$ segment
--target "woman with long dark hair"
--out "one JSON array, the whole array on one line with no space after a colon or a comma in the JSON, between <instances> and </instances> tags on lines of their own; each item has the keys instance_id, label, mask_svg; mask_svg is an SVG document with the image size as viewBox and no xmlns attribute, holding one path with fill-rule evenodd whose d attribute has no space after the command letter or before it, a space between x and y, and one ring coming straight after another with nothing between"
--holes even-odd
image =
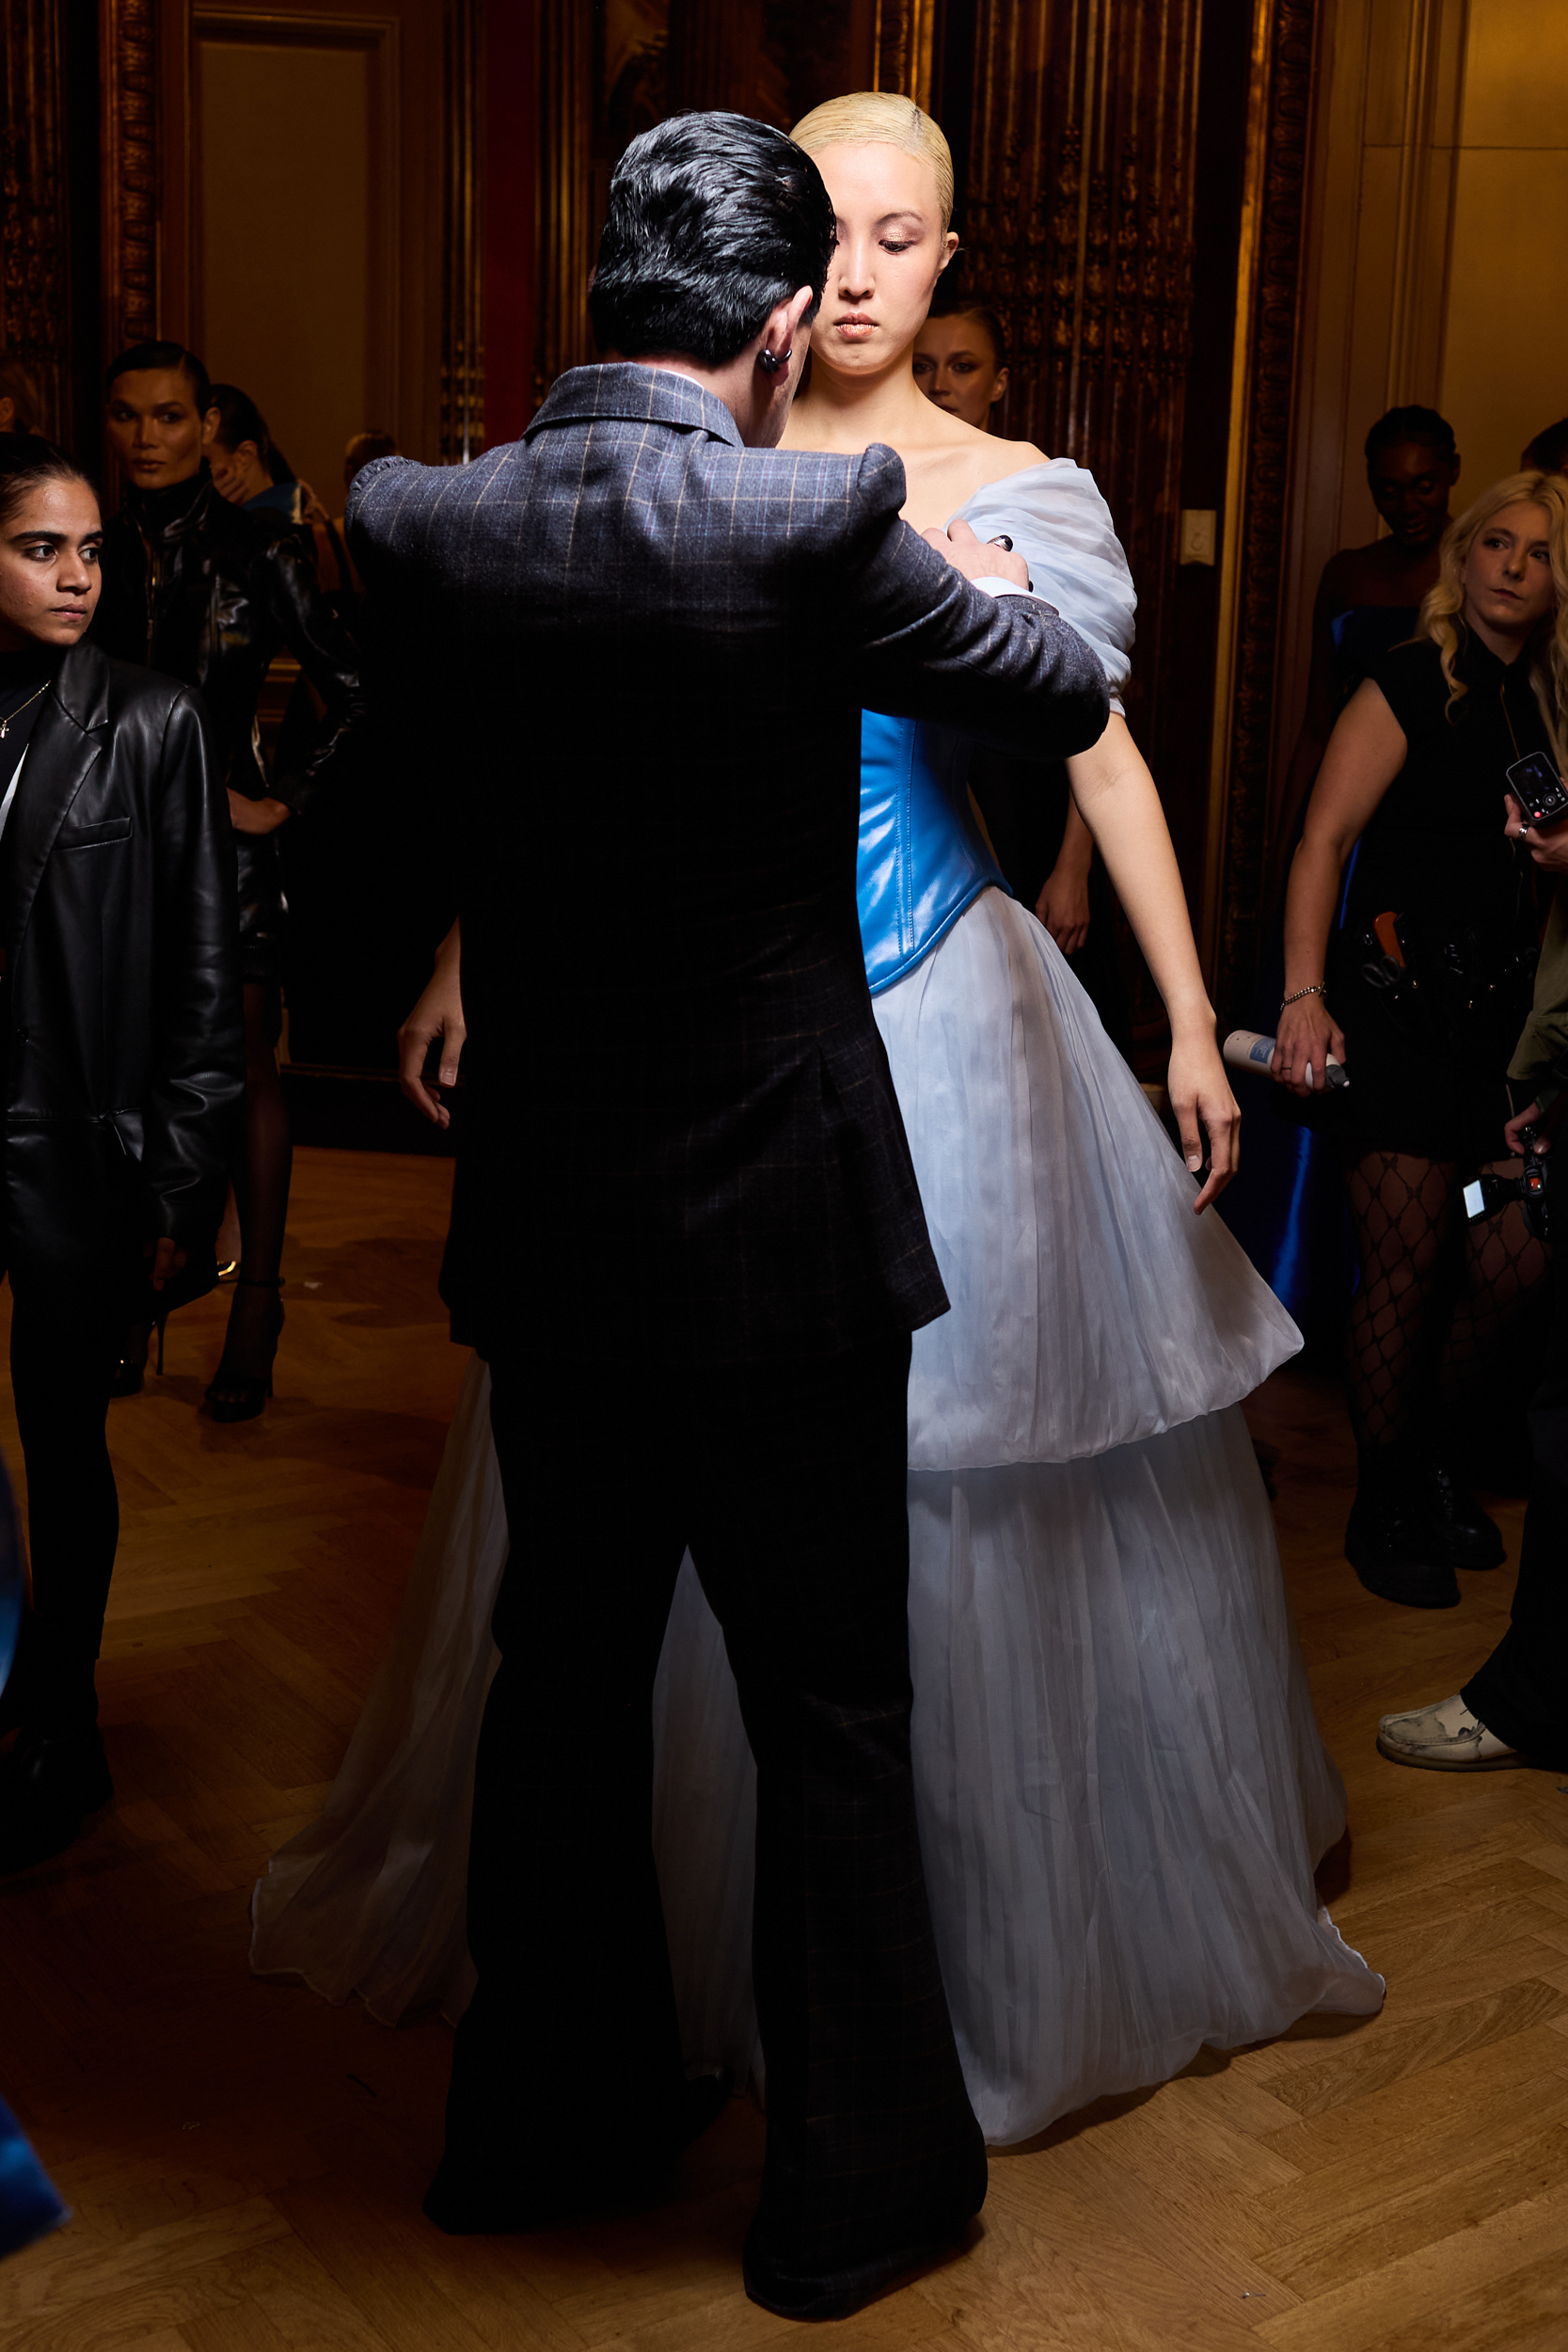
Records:
<instances>
[{"instance_id":1,"label":"woman with long dark hair","mask_svg":"<svg viewBox=\"0 0 1568 2352\"><path fill-rule=\"evenodd\" d=\"M226 1423L252 1418L263 1411L283 1320L281 1263L293 1158L288 1117L277 1066L286 912L277 834L343 757L362 712L356 651L341 623L323 599L302 534L277 514L239 512L218 494L208 460L217 421L202 363L177 344L144 343L117 357L107 374L109 433L130 477L124 508L103 532L103 602L94 634L108 651L198 687L210 724L238 840L240 926L247 1051L245 1134L232 1173L240 1217L241 1253L222 1359L206 1393L210 1416ZM287 648L321 699L322 714L293 752L268 769L256 723L259 694L274 657ZM118 1392L140 1388L148 1335L141 1326L127 1340Z\"/></svg>"},{"instance_id":2,"label":"woman with long dark hair","mask_svg":"<svg viewBox=\"0 0 1568 2352\"><path fill-rule=\"evenodd\" d=\"M1330 737L1291 870L1287 904L1285 983L1273 1073L1340 1143L1361 1266L1349 1330L1347 1396L1358 1451L1358 1492L1346 1532L1346 1553L1367 1589L1415 1607L1446 1607L1460 1599L1455 1569L1495 1567L1505 1556L1499 1531L1467 1490L1458 1439L1464 1413L1491 1389L1539 1303L1547 1258L1518 1205L1468 1228L1461 1196L1465 1178L1500 1159L1508 1064L1529 1009L1538 935L1532 867L1503 834L1509 769L1531 753L1560 768L1568 727L1568 481L1533 470L1493 485L1449 530L1414 640L1384 654L1350 700ZM1329 1055L1345 1064L1349 1088L1324 1093Z\"/></svg>"}]
</instances>

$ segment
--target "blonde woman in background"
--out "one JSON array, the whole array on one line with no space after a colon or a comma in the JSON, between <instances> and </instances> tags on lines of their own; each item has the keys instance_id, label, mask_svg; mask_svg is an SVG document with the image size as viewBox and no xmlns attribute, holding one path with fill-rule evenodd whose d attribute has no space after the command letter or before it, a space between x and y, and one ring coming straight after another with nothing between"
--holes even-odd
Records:
<instances>
[{"instance_id":1,"label":"blonde woman in background","mask_svg":"<svg viewBox=\"0 0 1568 2352\"><path fill-rule=\"evenodd\" d=\"M1559 771L1568 712L1568 481L1533 470L1493 485L1449 529L1414 639L1381 658L1337 721L1312 795L1287 898L1285 987L1273 1074L1340 1144L1362 1266L1349 1330L1347 1396L1358 1451L1358 1487L1344 1540L1347 1556L1368 1590L1414 1608L1457 1604L1457 1568L1490 1569L1505 1558L1500 1532L1467 1489L1458 1428L1513 1367L1544 1299L1547 1257L1517 1205L1468 1227L1461 1194L1466 1178L1502 1158L1509 1064L1530 1008L1538 933L1533 866L1503 831L1509 769L1532 753ZM1344 1062L1350 1087L1323 1095L1328 1055Z\"/></svg>"}]
</instances>

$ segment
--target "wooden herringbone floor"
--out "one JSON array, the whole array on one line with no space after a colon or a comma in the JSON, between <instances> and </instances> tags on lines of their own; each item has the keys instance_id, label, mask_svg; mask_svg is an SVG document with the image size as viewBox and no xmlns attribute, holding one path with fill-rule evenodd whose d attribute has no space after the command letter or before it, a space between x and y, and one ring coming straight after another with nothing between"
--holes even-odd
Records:
<instances>
[{"instance_id":1,"label":"wooden herringbone floor","mask_svg":"<svg viewBox=\"0 0 1568 2352\"><path fill-rule=\"evenodd\" d=\"M437 2022L395 2033L245 1973L247 1888L274 1845L318 1807L392 1620L463 1366L446 1340L433 1289L450 1172L441 1163L309 1152L298 1160L277 1398L261 1423L225 1432L195 1414L217 1349L222 1306L193 1309L172 1336L168 1377L112 1410L125 1526L102 1688L119 1802L68 1857L0 1890L0 2078L76 2214L68 2230L0 2269L0 2344L23 2352L728 2352L792 2336L740 2296L737 2251L754 2195L762 2127L740 2104L692 2156L673 2206L525 2240L449 2242L420 2219L418 2201L436 2152L449 2036ZM1206 2053L1182 2079L1066 2121L1031 2151L1000 2158L972 2251L839 2329L844 2344L975 2352L1562 2352L1568 2331L1568 1790L1536 1771L1456 1780L1387 1767L1370 1746L1378 1712L1448 1692L1487 1650L1505 1619L1510 1576L1467 1578L1462 1610L1424 1616L1364 1597L1338 1555L1349 1452L1338 1403L1325 1384L1283 1375L1256 1404L1257 1432L1280 1447L1278 1521L1322 1721L1350 1785L1354 1840L1335 1916L1390 1982L1385 2015L1351 2032L1308 2031L1233 2057ZM17 1460L8 1400L0 1399L0 1444Z\"/></svg>"}]
</instances>

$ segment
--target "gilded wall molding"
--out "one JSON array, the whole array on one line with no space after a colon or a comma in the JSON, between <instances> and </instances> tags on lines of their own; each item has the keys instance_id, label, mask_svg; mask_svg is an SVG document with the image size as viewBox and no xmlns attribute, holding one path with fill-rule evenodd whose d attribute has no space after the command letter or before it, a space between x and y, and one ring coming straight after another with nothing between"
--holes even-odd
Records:
<instances>
[{"instance_id":1,"label":"gilded wall molding","mask_svg":"<svg viewBox=\"0 0 1568 2352\"><path fill-rule=\"evenodd\" d=\"M157 247L159 211L157 114L158 77L157 20L154 0L102 0L100 22L100 74L103 112L103 332L105 357L158 332Z\"/></svg>"},{"instance_id":2,"label":"gilded wall molding","mask_svg":"<svg viewBox=\"0 0 1568 2352\"><path fill-rule=\"evenodd\" d=\"M42 429L56 436L65 430L69 357L68 240L64 145L64 99L58 11L51 0L2 0L0 61L5 74L0 105L0 347L24 363L40 391Z\"/></svg>"},{"instance_id":3,"label":"gilded wall molding","mask_svg":"<svg viewBox=\"0 0 1568 2352\"><path fill-rule=\"evenodd\" d=\"M1204 927L1212 985L1223 1020L1241 1009L1256 976L1260 943L1278 642L1291 478L1291 421L1299 316L1317 0L1259 0L1262 81L1255 130L1258 204L1248 288L1238 332L1238 379L1232 397L1234 560L1227 567L1216 699L1210 891Z\"/></svg>"},{"instance_id":4,"label":"gilded wall molding","mask_svg":"<svg viewBox=\"0 0 1568 2352\"><path fill-rule=\"evenodd\" d=\"M876 0L873 26L873 87L911 97L923 109L930 106L936 0Z\"/></svg>"},{"instance_id":5,"label":"gilded wall molding","mask_svg":"<svg viewBox=\"0 0 1568 2352\"><path fill-rule=\"evenodd\" d=\"M537 304L535 324L534 405L538 405L556 374L594 356L587 310L588 281L593 260L594 211L593 134L594 47L592 11L576 0L539 0L538 42L539 130L535 213Z\"/></svg>"},{"instance_id":6,"label":"gilded wall molding","mask_svg":"<svg viewBox=\"0 0 1568 2352\"><path fill-rule=\"evenodd\" d=\"M482 453L484 444L482 216L481 212L480 96L482 28L479 0L447 0L443 27L446 108L443 219L443 318L441 372L440 451L443 463L467 463Z\"/></svg>"},{"instance_id":7,"label":"gilded wall molding","mask_svg":"<svg viewBox=\"0 0 1568 2352\"><path fill-rule=\"evenodd\" d=\"M1191 308L1200 0L1129 0L1114 10L1095 0L982 0L976 25L967 194L960 221L967 284L1000 312L1015 361L1006 430L1091 468L1112 508L1139 587L1138 656L1133 667L1132 709L1145 718L1158 697L1174 571Z\"/></svg>"}]
</instances>

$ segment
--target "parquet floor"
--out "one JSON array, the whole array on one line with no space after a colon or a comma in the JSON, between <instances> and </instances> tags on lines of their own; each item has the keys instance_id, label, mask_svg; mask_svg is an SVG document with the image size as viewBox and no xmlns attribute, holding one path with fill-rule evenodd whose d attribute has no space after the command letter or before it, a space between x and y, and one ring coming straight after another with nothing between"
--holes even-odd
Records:
<instances>
[{"instance_id":1,"label":"parquet floor","mask_svg":"<svg viewBox=\"0 0 1568 2352\"><path fill-rule=\"evenodd\" d=\"M529 2239L450 2242L421 2221L418 2201L437 2149L449 2036L437 2022L394 2033L245 1972L247 1888L274 1845L318 1807L393 1616L461 1373L433 1293L450 1169L439 1162L308 1152L297 1169L277 1399L261 1423L225 1432L194 1411L217 1351L221 1304L194 1309L172 1334L168 1377L111 1411L126 1522L102 1689L120 1801L70 1855L0 1889L0 2079L75 2212L70 2228L0 2269L0 2345L16 2352L747 2352L795 2333L742 2299L737 2251L754 2195L762 2126L740 2104L690 2158L673 2204ZM999 2158L973 2249L836 2331L845 2345L971 2352L1560 2352L1568 2344L1568 1790L1536 1771L1454 1779L1390 1768L1370 1746L1377 1713L1450 1691L1501 1629L1510 1577L1468 1578L1462 1610L1425 1616L1364 1597L1337 1552L1348 1493L1347 1442L1330 1389L1286 1374L1257 1402L1256 1428L1280 1448L1278 1520L1323 1724L1350 1782L1354 1849L1338 1859L1335 1916L1390 1982L1381 2019L1199 2061L1180 2080L1067 2120L1031 2150ZM8 1401L0 1397L0 1444L17 1460Z\"/></svg>"}]
</instances>

